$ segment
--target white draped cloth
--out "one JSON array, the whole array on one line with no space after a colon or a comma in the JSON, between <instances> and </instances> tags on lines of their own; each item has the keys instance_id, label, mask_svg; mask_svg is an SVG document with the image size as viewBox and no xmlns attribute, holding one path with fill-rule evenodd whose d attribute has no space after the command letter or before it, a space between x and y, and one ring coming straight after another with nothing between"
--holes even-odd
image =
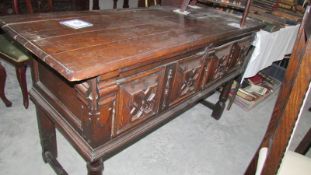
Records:
<instances>
[{"instance_id":1,"label":"white draped cloth","mask_svg":"<svg viewBox=\"0 0 311 175\"><path fill-rule=\"evenodd\" d=\"M287 26L283 28L278 31L273 32L269 32L261 30L256 33L256 38L253 44L255 48L245 72L243 77L250 77L255 75L261 70L271 65L274 61L281 60L285 57L284 56L291 53L298 33L299 25L294 26Z\"/></svg>"}]
</instances>

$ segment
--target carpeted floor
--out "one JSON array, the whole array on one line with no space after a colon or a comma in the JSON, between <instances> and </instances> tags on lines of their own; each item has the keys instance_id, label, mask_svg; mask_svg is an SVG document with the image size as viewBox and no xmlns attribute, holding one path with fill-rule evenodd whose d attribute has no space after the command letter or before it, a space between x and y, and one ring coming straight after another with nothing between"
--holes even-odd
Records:
<instances>
[{"instance_id":1,"label":"carpeted floor","mask_svg":"<svg viewBox=\"0 0 311 175\"><path fill-rule=\"evenodd\" d=\"M243 173L262 138L276 99L275 94L249 112L244 111L234 104L230 111L225 111L221 119L217 121L210 117L211 110L199 104L159 129L105 162L105 175L219 175L239 175ZM6 90L7 97L13 102L13 107L7 109L1 101L0 104L0 174L7 175L53 175L55 174L49 165L43 163L41 156L41 150L36 120L35 108L31 101L28 110L23 108L21 94L15 75L13 67L6 63L3 63L7 70L8 76ZM57 133L59 152L59 160L70 175L85 175L86 171L85 162L61 135ZM311 125L310 117L305 117L309 123L304 122L304 128ZM31 88L30 71L27 72L29 88ZM212 96L209 100L216 101L216 96Z\"/></svg>"}]
</instances>

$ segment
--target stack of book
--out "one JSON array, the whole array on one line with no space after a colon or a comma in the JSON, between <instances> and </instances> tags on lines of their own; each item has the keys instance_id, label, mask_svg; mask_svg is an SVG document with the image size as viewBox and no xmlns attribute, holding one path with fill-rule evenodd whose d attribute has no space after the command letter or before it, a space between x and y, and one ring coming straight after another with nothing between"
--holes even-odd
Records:
<instances>
[{"instance_id":1,"label":"stack of book","mask_svg":"<svg viewBox=\"0 0 311 175\"><path fill-rule=\"evenodd\" d=\"M246 110L249 110L253 108L260 103L269 96L275 92L279 88L281 83L280 81L260 72L256 75L252 77L245 79L241 87L238 91L235 99L234 103Z\"/></svg>"},{"instance_id":2,"label":"stack of book","mask_svg":"<svg viewBox=\"0 0 311 175\"><path fill-rule=\"evenodd\" d=\"M276 4L276 1L274 0L254 0L254 6L259 7L265 9L269 11L272 11Z\"/></svg>"}]
</instances>

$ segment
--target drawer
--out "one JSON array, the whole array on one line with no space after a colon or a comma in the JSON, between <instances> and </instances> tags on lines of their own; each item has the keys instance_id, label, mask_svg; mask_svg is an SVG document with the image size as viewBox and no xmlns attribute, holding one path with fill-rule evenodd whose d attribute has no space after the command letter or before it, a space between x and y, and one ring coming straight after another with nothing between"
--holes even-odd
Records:
<instances>
[{"instance_id":1,"label":"drawer","mask_svg":"<svg viewBox=\"0 0 311 175\"><path fill-rule=\"evenodd\" d=\"M203 50L202 51L194 53L194 54L178 61L175 65L175 71L172 82L172 88L170 92L170 106L175 104L179 102L185 98L193 94L199 90L200 84L202 79L201 79L204 66L204 59L206 56L206 52L207 51Z\"/></svg>"},{"instance_id":2,"label":"drawer","mask_svg":"<svg viewBox=\"0 0 311 175\"><path fill-rule=\"evenodd\" d=\"M162 93L163 82L165 70L164 68L158 68L136 75L127 78L124 82L120 84L119 89L118 98L117 102L118 106L116 118L116 135L128 129L133 127L144 120L153 116L158 113L160 101Z\"/></svg>"},{"instance_id":3,"label":"drawer","mask_svg":"<svg viewBox=\"0 0 311 175\"><path fill-rule=\"evenodd\" d=\"M216 47L209 52L207 58L207 64L205 69L206 73L204 83L205 86L210 83L218 80L224 77L235 70L240 69L244 63L247 54L251 45L252 40L253 38L252 36L248 36L239 40L227 43L220 46Z\"/></svg>"}]
</instances>

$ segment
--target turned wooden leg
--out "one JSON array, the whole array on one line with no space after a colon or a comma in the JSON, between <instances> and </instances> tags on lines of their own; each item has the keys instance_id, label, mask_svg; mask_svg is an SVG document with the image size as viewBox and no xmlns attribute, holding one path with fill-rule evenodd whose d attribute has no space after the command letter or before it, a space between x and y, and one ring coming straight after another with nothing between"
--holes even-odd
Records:
<instances>
[{"instance_id":1,"label":"turned wooden leg","mask_svg":"<svg viewBox=\"0 0 311 175\"><path fill-rule=\"evenodd\" d=\"M18 0L13 0L13 9L15 13L15 14L19 14Z\"/></svg>"},{"instance_id":2,"label":"turned wooden leg","mask_svg":"<svg viewBox=\"0 0 311 175\"><path fill-rule=\"evenodd\" d=\"M92 162L88 162L87 165L88 175L102 175L102 174L104 167L103 161L100 159L101 160L97 160Z\"/></svg>"},{"instance_id":3,"label":"turned wooden leg","mask_svg":"<svg viewBox=\"0 0 311 175\"><path fill-rule=\"evenodd\" d=\"M124 0L123 4L123 8L129 8L129 0Z\"/></svg>"},{"instance_id":4,"label":"turned wooden leg","mask_svg":"<svg viewBox=\"0 0 311 175\"><path fill-rule=\"evenodd\" d=\"M55 126L54 124L46 114L40 109L38 109L40 107L35 107L37 108L37 119L39 132L42 149L43 160L44 160L46 164L48 162L47 159L46 153L49 152L52 156L56 158L57 156L57 150L56 135Z\"/></svg>"},{"instance_id":5,"label":"turned wooden leg","mask_svg":"<svg viewBox=\"0 0 311 175\"><path fill-rule=\"evenodd\" d=\"M31 0L25 0L26 5L28 13L32 14L33 12L32 3L31 5Z\"/></svg>"},{"instance_id":6,"label":"turned wooden leg","mask_svg":"<svg viewBox=\"0 0 311 175\"><path fill-rule=\"evenodd\" d=\"M100 9L99 6L99 0L95 0L94 2L93 0L93 10L99 10Z\"/></svg>"},{"instance_id":7,"label":"turned wooden leg","mask_svg":"<svg viewBox=\"0 0 311 175\"><path fill-rule=\"evenodd\" d=\"M5 93L5 89L6 73L5 69L0 63L0 97L7 107L13 106L12 105L12 103L6 98Z\"/></svg>"},{"instance_id":8,"label":"turned wooden leg","mask_svg":"<svg viewBox=\"0 0 311 175\"><path fill-rule=\"evenodd\" d=\"M56 134L55 125L47 115L37 106L37 116L38 126L40 138L42 149L42 156L45 163L49 163L49 164L58 175L68 175L68 174L57 160L57 147Z\"/></svg>"},{"instance_id":9,"label":"turned wooden leg","mask_svg":"<svg viewBox=\"0 0 311 175\"><path fill-rule=\"evenodd\" d=\"M237 82L236 85L236 86L233 90L231 95L232 95L229 99L229 104L228 102L227 110L231 110L230 109L236 97L238 91L241 85L240 83L243 77L243 75L240 75L240 77L239 75L235 81ZM229 92L230 94L230 91Z\"/></svg>"},{"instance_id":10,"label":"turned wooden leg","mask_svg":"<svg viewBox=\"0 0 311 175\"><path fill-rule=\"evenodd\" d=\"M16 74L18 81L19 82L23 97L23 103L25 108L27 109L29 105L28 93L27 89L26 76L26 71L27 65L23 65L21 66L16 66Z\"/></svg>"},{"instance_id":11,"label":"turned wooden leg","mask_svg":"<svg viewBox=\"0 0 311 175\"><path fill-rule=\"evenodd\" d=\"M117 4L118 0L113 0L113 9L116 9L117 8Z\"/></svg>"},{"instance_id":12,"label":"turned wooden leg","mask_svg":"<svg viewBox=\"0 0 311 175\"><path fill-rule=\"evenodd\" d=\"M233 81L232 79L231 81L227 82L223 87L221 94L220 94L218 102L215 105L212 113L212 117L218 120L221 116L224 110L226 101L228 98Z\"/></svg>"}]
</instances>

